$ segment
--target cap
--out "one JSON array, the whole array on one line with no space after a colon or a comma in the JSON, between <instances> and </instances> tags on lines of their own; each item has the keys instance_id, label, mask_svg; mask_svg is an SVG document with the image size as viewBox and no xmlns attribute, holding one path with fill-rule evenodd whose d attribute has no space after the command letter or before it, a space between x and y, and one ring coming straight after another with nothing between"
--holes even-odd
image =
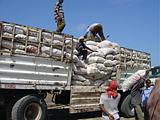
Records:
<instances>
[{"instance_id":1,"label":"cap","mask_svg":"<svg viewBox=\"0 0 160 120\"><path fill-rule=\"evenodd\" d=\"M84 36L80 36L79 39L80 40L84 39Z\"/></svg>"}]
</instances>

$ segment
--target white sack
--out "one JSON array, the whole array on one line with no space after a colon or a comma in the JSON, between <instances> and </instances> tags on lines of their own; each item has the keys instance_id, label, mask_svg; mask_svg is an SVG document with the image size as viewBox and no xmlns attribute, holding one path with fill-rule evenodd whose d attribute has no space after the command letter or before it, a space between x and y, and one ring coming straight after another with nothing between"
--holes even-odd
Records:
<instances>
[{"instance_id":1,"label":"white sack","mask_svg":"<svg viewBox=\"0 0 160 120\"><path fill-rule=\"evenodd\" d=\"M112 43L113 48L115 48L120 49L120 45L116 43Z\"/></svg>"},{"instance_id":2,"label":"white sack","mask_svg":"<svg viewBox=\"0 0 160 120\"><path fill-rule=\"evenodd\" d=\"M25 54L25 51L24 50L16 49L15 48L15 53L24 54Z\"/></svg>"},{"instance_id":3,"label":"white sack","mask_svg":"<svg viewBox=\"0 0 160 120\"><path fill-rule=\"evenodd\" d=\"M29 38L28 36L29 41L34 42L38 42L38 37L29 36Z\"/></svg>"},{"instance_id":4,"label":"white sack","mask_svg":"<svg viewBox=\"0 0 160 120\"><path fill-rule=\"evenodd\" d=\"M16 27L15 32L15 34L25 34L25 32L23 28L20 28Z\"/></svg>"},{"instance_id":5,"label":"white sack","mask_svg":"<svg viewBox=\"0 0 160 120\"><path fill-rule=\"evenodd\" d=\"M43 38L43 42L46 43L51 44L51 42L52 40L48 38Z\"/></svg>"},{"instance_id":6,"label":"white sack","mask_svg":"<svg viewBox=\"0 0 160 120\"><path fill-rule=\"evenodd\" d=\"M52 43L54 45L58 45L62 46L63 44L61 41L57 40L53 40Z\"/></svg>"},{"instance_id":7,"label":"white sack","mask_svg":"<svg viewBox=\"0 0 160 120\"><path fill-rule=\"evenodd\" d=\"M50 39L51 41L52 35L51 33L43 32L42 33L42 38L46 39Z\"/></svg>"},{"instance_id":8,"label":"white sack","mask_svg":"<svg viewBox=\"0 0 160 120\"><path fill-rule=\"evenodd\" d=\"M112 55L110 54L105 57L107 61L108 60L114 60L115 57Z\"/></svg>"},{"instance_id":9,"label":"white sack","mask_svg":"<svg viewBox=\"0 0 160 120\"><path fill-rule=\"evenodd\" d=\"M70 46L72 42L72 38L65 38L65 43L66 45L70 44Z\"/></svg>"},{"instance_id":10,"label":"white sack","mask_svg":"<svg viewBox=\"0 0 160 120\"><path fill-rule=\"evenodd\" d=\"M109 67L114 67L114 62L111 60L107 60L104 62L104 66Z\"/></svg>"},{"instance_id":11,"label":"white sack","mask_svg":"<svg viewBox=\"0 0 160 120\"><path fill-rule=\"evenodd\" d=\"M90 76L94 78L94 80L103 78L108 74L106 73L107 72L101 71L97 68L97 64L95 62L94 64L88 65L87 68L87 74Z\"/></svg>"},{"instance_id":12,"label":"white sack","mask_svg":"<svg viewBox=\"0 0 160 120\"><path fill-rule=\"evenodd\" d=\"M3 30L3 31L8 33L12 33L13 30L13 26L8 25L4 25Z\"/></svg>"},{"instance_id":13,"label":"white sack","mask_svg":"<svg viewBox=\"0 0 160 120\"><path fill-rule=\"evenodd\" d=\"M62 55L62 51L57 49L52 49L52 56L60 57ZM45 53L49 55L50 55L50 47L42 46L44 47L41 47L42 54L44 52Z\"/></svg>"},{"instance_id":14,"label":"white sack","mask_svg":"<svg viewBox=\"0 0 160 120\"><path fill-rule=\"evenodd\" d=\"M78 67L87 68L87 65L82 61L80 60L74 64Z\"/></svg>"},{"instance_id":15,"label":"white sack","mask_svg":"<svg viewBox=\"0 0 160 120\"><path fill-rule=\"evenodd\" d=\"M91 50L96 51L99 49L97 46L91 45L87 45L87 48L88 46Z\"/></svg>"},{"instance_id":16,"label":"white sack","mask_svg":"<svg viewBox=\"0 0 160 120\"><path fill-rule=\"evenodd\" d=\"M53 39L54 37L54 41L55 39L60 41L63 42L64 37L62 35L54 34Z\"/></svg>"},{"instance_id":17,"label":"white sack","mask_svg":"<svg viewBox=\"0 0 160 120\"><path fill-rule=\"evenodd\" d=\"M115 55L114 54L114 59L119 61L121 59L121 55L119 54Z\"/></svg>"},{"instance_id":18,"label":"white sack","mask_svg":"<svg viewBox=\"0 0 160 120\"><path fill-rule=\"evenodd\" d=\"M105 61L105 59L101 57L96 56L94 57L89 57L88 60L88 64L97 63L104 63Z\"/></svg>"},{"instance_id":19,"label":"white sack","mask_svg":"<svg viewBox=\"0 0 160 120\"><path fill-rule=\"evenodd\" d=\"M129 77L122 83L122 87L123 91L125 91L129 89L139 80L143 77L145 76L146 72L146 70L139 70L133 74Z\"/></svg>"},{"instance_id":20,"label":"white sack","mask_svg":"<svg viewBox=\"0 0 160 120\"><path fill-rule=\"evenodd\" d=\"M20 39L26 40L24 39L26 39L26 35L20 34L15 35L15 38Z\"/></svg>"},{"instance_id":21,"label":"white sack","mask_svg":"<svg viewBox=\"0 0 160 120\"><path fill-rule=\"evenodd\" d=\"M116 50L112 48L101 48L97 50L98 52L103 54L105 56L109 54L113 54L113 55L117 54Z\"/></svg>"},{"instance_id":22,"label":"white sack","mask_svg":"<svg viewBox=\"0 0 160 120\"><path fill-rule=\"evenodd\" d=\"M12 42L11 41L3 40L2 41L2 47L6 48L11 49L12 45ZM16 42L14 42L13 48L20 49L22 50L26 48L25 47L23 44Z\"/></svg>"},{"instance_id":23,"label":"white sack","mask_svg":"<svg viewBox=\"0 0 160 120\"><path fill-rule=\"evenodd\" d=\"M4 32L3 35L9 37L13 37L13 35L7 32Z\"/></svg>"},{"instance_id":24,"label":"white sack","mask_svg":"<svg viewBox=\"0 0 160 120\"><path fill-rule=\"evenodd\" d=\"M86 45L88 45L97 46L97 48L99 43L94 41L86 41Z\"/></svg>"},{"instance_id":25,"label":"white sack","mask_svg":"<svg viewBox=\"0 0 160 120\"><path fill-rule=\"evenodd\" d=\"M96 57L100 57L104 58L105 57L103 53L97 52L93 52L87 56L89 57L87 58L98 56Z\"/></svg>"},{"instance_id":26,"label":"white sack","mask_svg":"<svg viewBox=\"0 0 160 120\"><path fill-rule=\"evenodd\" d=\"M109 68L111 67L105 67L104 64L99 63L95 66L99 69L97 70L103 71L107 73L111 73L112 71L113 70Z\"/></svg>"},{"instance_id":27,"label":"white sack","mask_svg":"<svg viewBox=\"0 0 160 120\"><path fill-rule=\"evenodd\" d=\"M101 42L98 44L98 47L103 48L111 48L112 46L112 42L108 41L109 40L105 40Z\"/></svg>"},{"instance_id":28,"label":"white sack","mask_svg":"<svg viewBox=\"0 0 160 120\"><path fill-rule=\"evenodd\" d=\"M94 74L92 75L99 73L99 71L97 67L96 63L94 63L87 66L87 72L90 76L91 75Z\"/></svg>"}]
</instances>

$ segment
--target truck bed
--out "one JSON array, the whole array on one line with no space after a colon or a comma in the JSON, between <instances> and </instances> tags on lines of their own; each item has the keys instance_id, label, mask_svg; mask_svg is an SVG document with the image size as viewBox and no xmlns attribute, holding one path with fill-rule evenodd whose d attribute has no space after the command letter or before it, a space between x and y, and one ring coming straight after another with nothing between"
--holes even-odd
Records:
<instances>
[{"instance_id":1,"label":"truck bed","mask_svg":"<svg viewBox=\"0 0 160 120\"><path fill-rule=\"evenodd\" d=\"M71 66L72 50L72 43L73 37L68 35L63 34L59 34L49 31L43 29L30 27L11 23L4 22L0 22L0 88L7 89L35 89L40 90L63 89L68 89L71 81L71 70L72 72ZM45 41L50 39L50 41L59 39L57 37L62 38L60 42L62 44L51 43ZM52 50L62 51L59 56L55 56ZM48 53L43 53L42 48L44 46L49 49ZM65 44L65 39L70 40L69 44ZM66 53L70 54L70 58L66 58L65 52ZM22 38L15 36L22 35ZM22 31L24 34L21 34Z\"/></svg>"}]
</instances>

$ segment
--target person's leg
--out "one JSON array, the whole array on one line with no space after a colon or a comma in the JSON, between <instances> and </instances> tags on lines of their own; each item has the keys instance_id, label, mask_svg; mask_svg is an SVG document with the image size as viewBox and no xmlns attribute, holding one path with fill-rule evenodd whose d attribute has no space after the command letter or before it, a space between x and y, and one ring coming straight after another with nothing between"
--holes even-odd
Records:
<instances>
[{"instance_id":1,"label":"person's leg","mask_svg":"<svg viewBox=\"0 0 160 120\"><path fill-rule=\"evenodd\" d=\"M91 40L94 41L95 39L95 35L90 31L88 32L87 33L87 40Z\"/></svg>"},{"instance_id":2,"label":"person's leg","mask_svg":"<svg viewBox=\"0 0 160 120\"><path fill-rule=\"evenodd\" d=\"M81 56L83 56L83 51L81 50L79 50L77 56L79 59L80 60L81 60Z\"/></svg>"},{"instance_id":3,"label":"person's leg","mask_svg":"<svg viewBox=\"0 0 160 120\"><path fill-rule=\"evenodd\" d=\"M144 110L144 120L148 120L149 118L147 107L145 105Z\"/></svg>"},{"instance_id":4,"label":"person's leg","mask_svg":"<svg viewBox=\"0 0 160 120\"><path fill-rule=\"evenodd\" d=\"M62 32L65 26L65 21L63 20L62 22L58 22L57 24L57 28L56 32Z\"/></svg>"},{"instance_id":5,"label":"person's leg","mask_svg":"<svg viewBox=\"0 0 160 120\"><path fill-rule=\"evenodd\" d=\"M144 120L144 116L140 105L136 105L135 108L135 119L138 120Z\"/></svg>"},{"instance_id":6,"label":"person's leg","mask_svg":"<svg viewBox=\"0 0 160 120\"><path fill-rule=\"evenodd\" d=\"M86 60L87 59L87 55L88 51L86 50L81 51L83 52L83 55L82 60Z\"/></svg>"},{"instance_id":7,"label":"person's leg","mask_svg":"<svg viewBox=\"0 0 160 120\"><path fill-rule=\"evenodd\" d=\"M105 41L106 39L103 33L103 29L101 29L98 33L98 34L103 42L104 39Z\"/></svg>"}]
</instances>

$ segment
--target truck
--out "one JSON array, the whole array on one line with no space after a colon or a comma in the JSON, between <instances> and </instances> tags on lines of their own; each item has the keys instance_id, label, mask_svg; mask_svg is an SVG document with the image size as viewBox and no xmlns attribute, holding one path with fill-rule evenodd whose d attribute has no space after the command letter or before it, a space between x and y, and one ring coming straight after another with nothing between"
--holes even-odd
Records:
<instances>
[{"instance_id":1,"label":"truck","mask_svg":"<svg viewBox=\"0 0 160 120\"><path fill-rule=\"evenodd\" d=\"M5 119L21 120L26 119L44 120L47 115L47 109L69 109L69 113L78 113L95 111L99 111L99 98L101 93L105 91L105 86L96 85L92 84L79 84L73 83L74 63L74 56L75 44L77 40L73 35L64 34L44 29L33 27L2 21L0 23L0 115L5 114ZM125 79L137 70L146 67L150 67L151 61L149 53L144 52L126 48L124 47L120 47L119 59L120 61L119 65L116 71L116 79L118 83L122 83Z\"/></svg>"}]
</instances>

